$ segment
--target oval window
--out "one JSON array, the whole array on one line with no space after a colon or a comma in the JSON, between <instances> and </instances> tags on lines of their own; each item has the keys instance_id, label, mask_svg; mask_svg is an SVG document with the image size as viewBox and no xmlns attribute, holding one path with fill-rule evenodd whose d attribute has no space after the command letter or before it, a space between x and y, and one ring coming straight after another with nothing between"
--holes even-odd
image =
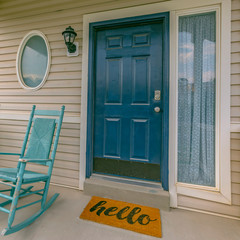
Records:
<instances>
[{"instance_id":1,"label":"oval window","mask_svg":"<svg viewBox=\"0 0 240 240\"><path fill-rule=\"evenodd\" d=\"M23 88L28 89L36 90L43 86L47 78L49 72L50 64L50 50L48 42L44 34L38 31L32 31L25 36L21 43L18 51L17 60L17 71L18 79Z\"/></svg>"}]
</instances>

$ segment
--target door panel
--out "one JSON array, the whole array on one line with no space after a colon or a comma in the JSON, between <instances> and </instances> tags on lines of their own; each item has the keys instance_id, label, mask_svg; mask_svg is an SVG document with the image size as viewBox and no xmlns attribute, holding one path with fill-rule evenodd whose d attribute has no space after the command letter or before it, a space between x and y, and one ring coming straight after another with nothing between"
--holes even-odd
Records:
<instances>
[{"instance_id":1,"label":"door panel","mask_svg":"<svg viewBox=\"0 0 240 240\"><path fill-rule=\"evenodd\" d=\"M117 118L105 118L104 129L104 147L103 145L104 151L104 156L115 157L120 157L120 152L121 146L120 148L121 130L121 119Z\"/></svg>"},{"instance_id":2,"label":"door panel","mask_svg":"<svg viewBox=\"0 0 240 240\"><path fill-rule=\"evenodd\" d=\"M122 59L107 59L106 62L106 80L105 99L105 104L114 104L119 103L119 105L122 101L122 78L123 80L122 73Z\"/></svg>"},{"instance_id":3,"label":"door panel","mask_svg":"<svg viewBox=\"0 0 240 240\"><path fill-rule=\"evenodd\" d=\"M132 104L149 104L150 93L150 71L149 60L148 56L144 57L133 57L132 69L133 73L133 77L132 82L133 80L132 93Z\"/></svg>"},{"instance_id":4,"label":"door panel","mask_svg":"<svg viewBox=\"0 0 240 240\"><path fill-rule=\"evenodd\" d=\"M149 24L137 24L125 27L111 28L97 31L96 35L95 80L94 135L93 158L97 161L94 166L93 172L102 172L112 174L130 176L158 180L160 179L160 167L162 148L162 112L154 112L156 106L162 109L163 103L161 99L155 100L154 97L155 90L159 90L163 95L163 40L163 27L161 22ZM148 173L147 177L143 177L144 167L147 172L154 168L159 170L152 179ZM121 171L113 170L117 166L132 169L133 174L129 174L129 171L125 170L126 174ZM141 170L138 175L135 173L140 165ZM104 166L100 167L102 161L102 163L108 171L103 171ZM117 165L115 161L119 161Z\"/></svg>"},{"instance_id":5,"label":"door panel","mask_svg":"<svg viewBox=\"0 0 240 240\"><path fill-rule=\"evenodd\" d=\"M149 120L139 119L133 119L132 118L131 123L130 144L130 160L148 161L149 157L149 152L148 154L149 148Z\"/></svg>"}]
</instances>

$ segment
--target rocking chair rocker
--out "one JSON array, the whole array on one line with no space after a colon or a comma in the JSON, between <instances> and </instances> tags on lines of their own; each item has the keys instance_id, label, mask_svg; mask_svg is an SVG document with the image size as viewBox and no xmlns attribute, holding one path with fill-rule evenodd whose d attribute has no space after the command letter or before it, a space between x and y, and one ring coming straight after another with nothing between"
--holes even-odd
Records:
<instances>
[{"instance_id":1,"label":"rocking chair rocker","mask_svg":"<svg viewBox=\"0 0 240 240\"><path fill-rule=\"evenodd\" d=\"M0 155L15 155L19 157L17 168L0 168L0 183L10 187L9 189L0 190L0 198L8 199L0 204L0 211L4 212L9 214L8 219L8 227L2 230L2 235L7 235L18 231L26 227L34 221L51 206L51 204L55 201L59 194L57 192L47 203L46 201L55 157L65 108L63 105L61 111L49 110L35 110L35 106L34 104L28 124L27 129L22 148L21 153L0 153ZM15 216L16 211L23 208L41 202L41 209L29 218L14 226L12 226ZM48 170L47 174L30 171L25 170L27 163L33 163L48 166ZM18 199L33 194L39 195L41 199L24 205L19 207L18 206ZM31 184L37 182L44 182L44 186L42 189L33 191L33 186L27 187L23 187L24 184ZM8 204L11 204L10 210L3 207ZM4 192L9 192L9 195L2 193ZM46 116L51 116L51 118L46 118ZM51 150L51 158L49 158L50 152ZM25 152L26 146L27 147L26 154ZM54 139L54 132L56 137ZM42 116L37 118L36 116ZM55 132L56 127L56 133Z\"/></svg>"}]
</instances>

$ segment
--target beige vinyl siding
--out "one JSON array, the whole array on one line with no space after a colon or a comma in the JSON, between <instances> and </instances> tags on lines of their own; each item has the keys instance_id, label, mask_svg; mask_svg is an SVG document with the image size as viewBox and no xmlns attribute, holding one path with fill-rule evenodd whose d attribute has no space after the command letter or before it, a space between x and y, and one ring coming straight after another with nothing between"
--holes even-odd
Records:
<instances>
[{"instance_id":1,"label":"beige vinyl siding","mask_svg":"<svg viewBox=\"0 0 240 240\"><path fill-rule=\"evenodd\" d=\"M159 0L83 0L79 1L63 0L46 0L42 1L34 0L1 0L0 3L0 151L13 151L15 147L19 151L26 127L26 121L10 118L5 120L2 116L28 114L31 108L32 104L36 104L40 109L59 109L63 103L66 107L66 117L80 117L81 92L82 30L82 23L84 14L123 8L151 3L160 2ZM18 47L23 37L31 30L38 30L43 32L47 37L49 41L51 49L52 59L50 71L48 78L44 86L39 91L31 92L22 89L17 81L15 64ZM79 162L80 122L76 120L71 123L65 121L62 131L53 174L52 182L78 188ZM231 158L232 180L232 206L183 196L178 197L179 206L215 212L217 213L240 217L240 132L231 132ZM232 3L232 8L231 79L231 121L235 123L240 123L240 0L234 0ZM78 57L66 58L66 49L61 32L70 24L78 34L76 41L80 43L79 51L80 53ZM16 158L4 156L0 162L1 167L15 166ZM45 171L41 166L40 171ZM36 166L32 168L40 169Z\"/></svg>"},{"instance_id":2,"label":"beige vinyl siding","mask_svg":"<svg viewBox=\"0 0 240 240\"><path fill-rule=\"evenodd\" d=\"M232 201L232 205L230 206L223 204L213 202L199 199L196 199L181 195L178 196L178 202L179 206L208 211L236 217L240 217L240 131L236 132L231 132L231 175ZM240 129L240 0L232 0L231 29L231 122L239 125L238 129Z\"/></svg>"},{"instance_id":3,"label":"beige vinyl siding","mask_svg":"<svg viewBox=\"0 0 240 240\"><path fill-rule=\"evenodd\" d=\"M232 30L231 37L231 88L231 118L232 122L235 122L240 123L240 2L239 0L235 0L233 1L232 2L232 26L231 32ZM237 145L235 144L240 142L236 142L236 137L233 141L232 139L232 144ZM240 144L238 144L238 150L240 150ZM240 137L237 138L240 139Z\"/></svg>"}]
</instances>

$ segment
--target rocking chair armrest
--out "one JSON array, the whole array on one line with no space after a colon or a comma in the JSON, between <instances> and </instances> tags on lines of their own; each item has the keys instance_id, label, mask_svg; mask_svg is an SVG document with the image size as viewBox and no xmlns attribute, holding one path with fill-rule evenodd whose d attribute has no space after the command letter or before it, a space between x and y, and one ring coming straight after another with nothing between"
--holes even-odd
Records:
<instances>
[{"instance_id":1,"label":"rocking chair armrest","mask_svg":"<svg viewBox=\"0 0 240 240\"><path fill-rule=\"evenodd\" d=\"M12 155L21 156L21 154L19 153L12 153L0 152L0 155Z\"/></svg>"},{"instance_id":2,"label":"rocking chair armrest","mask_svg":"<svg viewBox=\"0 0 240 240\"><path fill-rule=\"evenodd\" d=\"M35 163L41 163L39 164L50 162L48 161L52 161L52 159L37 159L23 158L18 159L20 160L18 161L23 162L28 163L26 162Z\"/></svg>"}]
</instances>

